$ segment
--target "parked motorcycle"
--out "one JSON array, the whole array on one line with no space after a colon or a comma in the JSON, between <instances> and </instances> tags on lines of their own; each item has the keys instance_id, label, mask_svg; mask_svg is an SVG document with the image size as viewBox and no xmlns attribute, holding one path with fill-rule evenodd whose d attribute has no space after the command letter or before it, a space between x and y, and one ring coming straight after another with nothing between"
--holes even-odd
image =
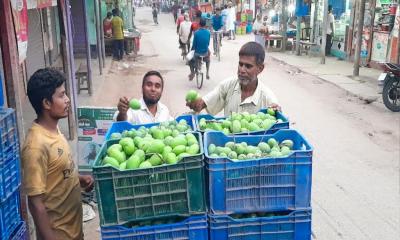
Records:
<instances>
[{"instance_id":1,"label":"parked motorcycle","mask_svg":"<svg viewBox=\"0 0 400 240\"><path fill-rule=\"evenodd\" d=\"M400 64L384 63L383 62L382 67L384 69L384 73L381 73L378 79L378 83L383 86L382 96L384 104L387 108L394 112L400 112Z\"/></svg>"}]
</instances>

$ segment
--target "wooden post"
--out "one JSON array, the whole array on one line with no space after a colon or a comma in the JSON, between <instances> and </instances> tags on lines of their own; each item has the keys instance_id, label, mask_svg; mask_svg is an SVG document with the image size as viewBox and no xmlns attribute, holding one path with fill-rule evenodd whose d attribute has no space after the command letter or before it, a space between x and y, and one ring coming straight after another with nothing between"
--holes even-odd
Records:
<instances>
[{"instance_id":1,"label":"wooden post","mask_svg":"<svg viewBox=\"0 0 400 240\"><path fill-rule=\"evenodd\" d=\"M282 23L281 21L282 27L282 38L283 36L282 43L282 51L284 52L286 51L287 39L287 22L288 14L287 7L288 3L287 0L282 0Z\"/></svg>"},{"instance_id":2,"label":"wooden post","mask_svg":"<svg viewBox=\"0 0 400 240\"><path fill-rule=\"evenodd\" d=\"M99 70L101 76L103 73L103 66L102 49L101 44L100 21L99 13L98 8L98 0L93 0L94 4L95 19L96 29L96 33L97 47L96 47L98 58L99 66Z\"/></svg>"},{"instance_id":3,"label":"wooden post","mask_svg":"<svg viewBox=\"0 0 400 240\"><path fill-rule=\"evenodd\" d=\"M101 38L101 47L103 62L103 68L105 68L105 61L106 57L105 53L105 49L104 32L103 19L101 17L101 13L102 7L101 0L97 0L99 1L99 10L100 22L101 30L100 28Z\"/></svg>"},{"instance_id":4,"label":"wooden post","mask_svg":"<svg viewBox=\"0 0 400 240\"><path fill-rule=\"evenodd\" d=\"M359 70L360 66L359 61L360 63L360 57L362 41L363 26L364 22L365 4L366 0L361 0L361 3L359 9L359 15L357 27L357 40L355 53L354 58L353 77L358 76L359 76Z\"/></svg>"},{"instance_id":5,"label":"wooden post","mask_svg":"<svg viewBox=\"0 0 400 240\"><path fill-rule=\"evenodd\" d=\"M315 5L314 12L313 23L312 34L313 34L312 38L312 42L315 43L316 43L316 36L318 35L317 28L316 28L318 20L319 6L319 0L315 0Z\"/></svg>"},{"instance_id":6,"label":"wooden post","mask_svg":"<svg viewBox=\"0 0 400 240\"><path fill-rule=\"evenodd\" d=\"M326 48L327 40L326 34L327 35L328 15L328 0L324 0L324 17L322 27L322 37L321 54L321 64L325 64L326 60L325 56L326 52L325 53Z\"/></svg>"},{"instance_id":7,"label":"wooden post","mask_svg":"<svg viewBox=\"0 0 400 240\"><path fill-rule=\"evenodd\" d=\"M300 42L301 26L301 17L297 16L299 17L296 17L296 55L299 56L300 56Z\"/></svg>"},{"instance_id":8,"label":"wooden post","mask_svg":"<svg viewBox=\"0 0 400 240\"><path fill-rule=\"evenodd\" d=\"M90 45L88 28L87 24L87 20L86 16L87 12L86 0L82 0L83 9L84 13L84 18L83 20L85 35L86 54L87 70L88 85L90 86L88 90L89 95L91 96L92 94L92 81L91 62L91 52Z\"/></svg>"}]
</instances>

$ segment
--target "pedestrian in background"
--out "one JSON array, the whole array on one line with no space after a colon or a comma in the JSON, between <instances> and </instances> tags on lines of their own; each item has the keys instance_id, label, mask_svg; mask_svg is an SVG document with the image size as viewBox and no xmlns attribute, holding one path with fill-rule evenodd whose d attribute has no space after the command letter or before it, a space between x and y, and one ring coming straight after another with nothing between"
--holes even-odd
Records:
<instances>
[{"instance_id":1,"label":"pedestrian in background","mask_svg":"<svg viewBox=\"0 0 400 240\"><path fill-rule=\"evenodd\" d=\"M106 17L103 21L103 29L105 38L112 38L113 34L112 36L112 13L110 12L108 12Z\"/></svg>"},{"instance_id":2,"label":"pedestrian in background","mask_svg":"<svg viewBox=\"0 0 400 240\"><path fill-rule=\"evenodd\" d=\"M334 16L332 12L332 7L330 4L328 7L328 21L326 27L327 29L326 34L327 32L326 39L326 43L325 54L326 56L330 55L332 44L333 44L332 39L334 35Z\"/></svg>"},{"instance_id":3,"label":"pedestrian in background","mask_svg":"<svg viewBox=\"0 0 400 240\"><path fill-rule=\"evenodd\" d=\"M258 14L254 23L253 24L253 32L255 36L255 42L259 43L263 48L264 50L265 48L265 35L267 31L266 22L263 21L261 14Z\"/></svg>"},{"instance_id":4,"label":"pedestrian in background","mask_svg":"<svg viewBox=\"0 0 400 240\"><path fill-rule=\"evenodd\" d=\"M154 3L152 11L153 19L154 23L158 25L158 11L156 6Z\"/></svg>"},{"instance_id":5,"label":"pedestrian in background","mask_svg":"<svg viewBox=\"0 0 400 240\"><path fill-rule=\"evenodd\" d=\"M124 49L124 37L123 30L124 24L122 19L119 15L119 9L113 9L112 14L113 12L113 17L111 21L112 26L113 42L113 51L114 57L113 55L114 60L115 60L119 61L123 59Z\"/></svg>"},{"instance_id":6,"label":"pedestrian in background","mask_svg":"<svg viewBox=\"0 0 400 240\"><path fill-rule=\"evenodd\" d=\"M229 38L227 39L231 40L231 39L235 40L235 30L236 12L235 8L232 3L233 2L229 2L228 5L228 9L226 21L226 29L229 33Z\"/></svg>"}]
</instances>

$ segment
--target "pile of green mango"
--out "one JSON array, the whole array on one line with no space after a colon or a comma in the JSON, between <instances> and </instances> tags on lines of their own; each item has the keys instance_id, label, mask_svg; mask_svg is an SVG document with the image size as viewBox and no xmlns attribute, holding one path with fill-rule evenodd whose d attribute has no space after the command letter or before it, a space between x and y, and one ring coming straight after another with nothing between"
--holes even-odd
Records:
<instances>
[{"instance_id":1,"label":"pile of green mango","mask_svg":"<svg viewBox=\"0 0 400 240\"><path fill-rule=\"evenodd\" d=\"M244 160L261 158L274 157L283 157L287 156L291 154L293 149L293 141L288 139L283 141L279 143L276 139L272 138L268 138L267 142L261 141L257 146L249 145L246 142L236 143L232 141L228 142L223 146L217 146L214 144L210 144L208 147L208 153L210 158L228 158L232 160Z\"/></svg>"},{"instance_id":2,"label":"pile of green mango","mask_svg":"<svg viewBox=\"0 0 400 240\"><path fill-rule=\"evenodd\" d=\"M103 158L102 165L107 166L112 166L122 170L128 169L147 168L164 164L173 164L177 163L185 157L200 154L200 145L196 136L192 133L183 133L176 129L172 130L168 128L164 125L160 124L159 126L154 126L148 129L143 127L139 128L138 130L132 129L122 134L124 136L116 143L107 148L107 155Z\"/></svg>"},{"instance_id":3,"label":"pile of green mango","mask_svg":"<svg viewBox=\"0 0 400 240\"><path fill-rule=\"evenodd\" d=\"M259 112L256 114L250 114L246 112L240 113L233 113L227 118L223 120L207 120L204 118L199 118L199 126L200 130L205 131L213 130L220 131L227 135L232 134L244 133L248 132L261 131L270 129L274 124L282 122L282 120L276 118L276 112L272 109L268 109L267 113Z\"/></svg>"}]
</instances>

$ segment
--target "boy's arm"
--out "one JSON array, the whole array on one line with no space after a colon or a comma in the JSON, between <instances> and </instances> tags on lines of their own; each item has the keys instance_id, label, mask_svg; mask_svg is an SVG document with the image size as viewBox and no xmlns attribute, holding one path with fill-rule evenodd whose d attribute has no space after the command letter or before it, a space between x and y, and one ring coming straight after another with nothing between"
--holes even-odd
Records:
<instances>
[{"instance_id":1,"label":"boy's arm","mask_svg":"<svg viewBox=\"0 0 400 240\"><path fill-rule=\"evenodd\" d=\"M42 195L28 196L28 203L29 209L34 220L36 227L36 228L43 240L51 240L56 239L55 233L54 232L51 227L51 224L42 197L44 196L41 194Z\"/></svg>"}]
</instances>

